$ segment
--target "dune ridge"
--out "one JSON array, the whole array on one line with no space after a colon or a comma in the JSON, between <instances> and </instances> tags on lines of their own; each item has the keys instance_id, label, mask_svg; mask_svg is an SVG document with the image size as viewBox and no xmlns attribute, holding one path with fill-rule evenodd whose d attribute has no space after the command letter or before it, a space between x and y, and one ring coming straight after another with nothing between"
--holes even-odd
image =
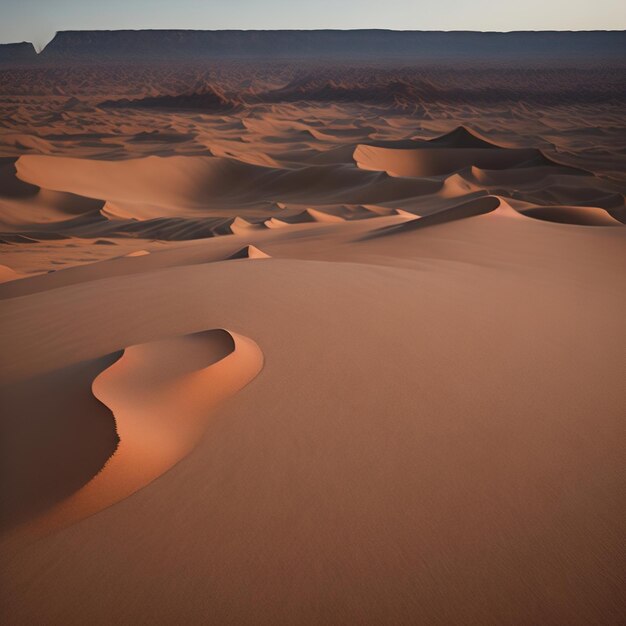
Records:
<instances>
[{"instance_id":1,"label":"dune ridge","mask_svg":"<svg viewBox=\"0 0 626 626\"><path fill-rule=\"evenodd\" d=\"M487 193L525 203L530 216L589 225L610 225L623 220L624 196L619 186L582 168L565 164L538 148L503 146L461 125L435 138L350 144L320 154L337 153L340 163L320 162L317 155L301 157L299 163L252 164L240 161L236 156L150 156L122 161L71 159L58 156L24 155L4 166L3 175L10 196L0 203L0 240L13 243L78 238L132 237L170 241L179 241L256 231L286 223L329 223L407 211L422 215ZM608 216L587 220L584 211L552 211L549 206L595 207L607 211ZM261 126L261 133L282 132L278 128ZM24 206L29 206L29 221L24 221ZM356 128L354 132L372 134L368 128ZM353 139L353 130L349 129L343 142ZM339 128L336 137L340 138L345 129Z\"/></svg>"},{"instance_id":2,"label":"dune ridge","mask_svg":"<svg viewBox=\"0 0 626 626\"><path fill-rule=\"evenodd\" d=\"M253 245L247 245L231 254L228 258L229 260L244 259L259 259L270 258L269 255Z\"/></svg>"},{"instance_id":3,"label":"dune ridge","mask_svg":"<svg viewBox=\"0 0 626 626\"><path fill-rule=\"evenodd\" d=\"M132 99L108 100L101 102L98 106L104 108L132 108L136 107L144 108L191 110L197 110L211 112L230 112L239 107L238 103L228 98L215 87L210 85L202 85L180 94L172 94Z\"/></svg>"},{"instance_id":4,"label":"dune ridge","mask_svg":"<svg viewBox=\"0 0 626 626\"><path fill-rule=\"evenodd\" d=\"M385 58L392 47L421 39L417 34L340 33L276 35L273 51L329 53L330 59L205 60L244 51L257 34L164 33L61 34L35 65L0 66L0 249L0 309L0 527L0 613L11 626L74 624L315 624L622 624L626 617L621 575L624 570L623 383L626 156L624 149L624 62L593 62L624 36L432 35L422 41L493 45L490 59L474 55L440 64L430 56ZM594 41L595 55L567 61L536 56L544 43L554 53L556 42ZM377 58L348 59L342 50L375 38ZM496 51L532 40L536 47L512 63ZM168 59L156 62L155 41ZM271 36L258 34L260 51Z\"/></svg>"},{"instance_id":5,"label":"dune ridge","mask_svg":"<svg viewBox=\"0 0 626 626\"><path fill-rule=\"evenodd\" d=\"M74 494L37 518L17 529L10 541L37 537L81 520L126 498L163 474L193 449L204 432L208 418L217 405L240 390L258 375L263 365L263 354L253 340L225 330L212 330L125 348L121 357L99 374L93 381L92 390L95 397L112 411L119 440L117 448L97 475ZM185 398L183 406L178 400Z\"/></svg>"}]
</instances>

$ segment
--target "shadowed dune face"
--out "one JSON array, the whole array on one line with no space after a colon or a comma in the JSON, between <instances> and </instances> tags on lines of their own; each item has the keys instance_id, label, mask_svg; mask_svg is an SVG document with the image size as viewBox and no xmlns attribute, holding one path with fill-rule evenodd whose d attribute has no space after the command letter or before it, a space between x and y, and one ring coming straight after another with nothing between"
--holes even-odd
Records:
<instances>
[{"instance_id":1,"label":"shadowed dune face","mask_svg":"<svg viewBox=\"0 0 626 626\"><path fill-rule=\"evenodd\" d=\"M188 453L201 437L212 409L238 391L258 374L263 364L263 354L252 340L224 330L215 330L128 347L121 356L108 357L51 374L11 389L6 409L15 415L27 414L30 423L14 424L3 442L12 453L4 456L5 466L3 493L14 493L14 500L5 500L6 511L12 520L32 519L16 532L35 537L75 522L126 498L161 475ZM25 388L37 390L36 400L26 400ZM38 459L39 467L27 462L32 455ZM57 413L43 412L48 405L54 406ZM59 495L68 496L58 503Z\"/></svg>"},{"instance_id":2,"label":"shadowed dune face","mask_svg":"<svg viewBox=\"0 0 626 626\"><path fill-rule=\"evenodd\" d=\"M269 256L261 250L255 246L249 245L238 250L232 254L229 258L233 260L240 259L258 259L269 258Z\"/></svg>"},{"instance_id":3,"label":"shadowed dune face","mask_svg":"<svg viewBox=\"0 0 626 626\"><path fill-rule=\"evenodd\" d=\"M531 207L521 211L524 215L538 219L565 224L575 224L585 226L619 226L620 222L614 218L606 211L602 209L591 207Z\"/></svg>"},{"instance_id":4,"label":"shadowed dune face","mask_svg":"<svg viewBox=\"0 0 626 626\"><path fill-rule=\"evenodd\" d=\"M355 151L354 158L360 168L385 171L392 176L401 176L424 177L450 174L462 169L474 166L486 169L506 169L514 167L519 167L539 157L540 153L535 150L501 150L494 147L489 149L475 148L449 148L399 149L379 148L371 146L359 146Z\"/></svg>"},{"instance_id":5,"label":"shadowed dune face","mask_svg":"<svg viewBox=\"0 0 626 626\"><path fill-rule=\"evenodd\" d=\"M289 150L291 132L299 133L304 121L251 123L248 118L244 127L261 134L255 149L252 137L236 151L212 149L221 156L192 155L152 156L120 160L91 159L29 154L6 162L3 168L3 187L0 191L0 239L11 244L72 239L137 238L146 240L177 241L280 227L285 224L332 223L406 211L425 216L487 193L526 203L525 209L538 208L527 215L584 225L610 225L622 215L624 200L620 185L583 169L558 162L537 148L503 147L462 126L432 139L377 141L378 129L335 120L333 130L308 134L307 149ZM549 206L598 207L612 212L605 217L589 218L590 211L550 211ZM371 137L372 144L347 144L337 149L336 142L349 142L361 135ZM257 150L264 151L250 163L240 158ZM279 147L269 142L270 133L280 138ZM327 155L336 153L337 163ZM303 144L297 133L296 145Z\"/></svg>"},{"instance_id":6,"label":"shadowed dune face","mask_svg":"<svg viewBox=\"0 0 626 626\"><path fill-rule=\"evenodd\" d=\"M480 170L522 170L541 167L554 167L558 168L558 164L545 157L541 151L536 149L503 148L482 138L463 127L459 127L449 133L428 141L416 141L413 148L392 148L369 145L358 145L354 153L354 160L360 168L387 172L391 176L429 177L453 174L458 171L468 169L480 175ZM497 182L498 174L492 174ZM526 177L532 176L533 172L527 173ZM579 173L572 169L571 173Z\"/></svg>"},{"instance_id":7,"label":"shadowed dune face","mask_svg":"<svg viewBox=\"0 0 626 626\"><path fill-rule=\"evenodd\" d=\"M421 217L412 218L401 224L386 226L380 229L367 234L364 239L374 238L381 236L404 233L419 229L444 223L490 213L502 206L501 202L497 197L489 196L476 198L431 214ZM515 211L510 211L509 215L515 215Z\"/></svg>"},{"instance_id":8,"label":"shadowed dune face","mask_svg":"<svg viewBox=\"0 0 626 626\"><path fill-rule=\"evenodd\" d=\"M325 223L398 215L399 210L422 216L489 194L524 204L524 208L589 207L606 210L615 220L624 221L623 94L623 68L499 68L480 65L465 68L399 67L392 64L246 63L231 61L208 68L193 63L34 68L0 68L0 84L9 97L0 102L3 123L0 146L0 241L5 242L5 265L19 274L34 274L151 249L151 242L176 242L238 233L251 229L258 233L288 224ZM583 212L558 212L559 219L578 223ZM214 110L213 103L239 103L233 110ZM56 254L67 243L80 249L76 254ZM107 99L121 107L99 108ZM26 246L35 246L33 255L22 254Z\"/></svg>"},{"instance_id":9,"label":"shadowed dune face","mask_svg":"<svg viewBox=\"0 0 626 626\"><path fill-rule=\"evenodd\" d=\"M12 626L39 624L296 624L611 624L624 622L623 489L623 269L626 265L623 63L561 67L552 58L532 67L462 62L461 66L407 65L378 60L327 64L310 61L144 63L134 62L0 68L0 429L2 453L0 472L0 610Z\"/></svg>"},{"instance_id":10,"label":"shadowed dune face","mask_svg":"<svg viewBox=\"0 0 626 626\"><path fill-rule=\"evenodd\" d=\"M115 452L118 442L114 419L110 409L91 394L91 385L94 378L120 357L118 353L78 364L0 389L3 418L0 422L2 447L0 476L2 499L0 530L5 531L9 528L32 518L84 486L100 471L109 457Z\"/></svg>"}]
</instances>

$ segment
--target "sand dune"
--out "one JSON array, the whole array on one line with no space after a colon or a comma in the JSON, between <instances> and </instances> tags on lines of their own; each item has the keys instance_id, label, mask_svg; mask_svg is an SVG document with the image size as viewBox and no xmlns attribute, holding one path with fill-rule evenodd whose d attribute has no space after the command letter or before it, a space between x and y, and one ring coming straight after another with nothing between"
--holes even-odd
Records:
<instances>
[{"instance_id":1,"label":"sand dune","mask_svg":"<svg viewBox=\"0 0 626 626\"><path fill-rule=\"evenodd\" d=\"M535 218L553 222L570 224L588 226L617 226L621 224L603 209L591 207L552 207L533 207L520 211L525 215Z\"/></svg>"},{"instance_id":2,"label":"sand dune","mask_svg":"<svg viewBox=\"0 0 626 626\"><path fill-rule=\"evenodd\" d=\"M2 471L0 475L3 503L0 519L0 531L4 534L9 530L34 518L54 505L70 496L94 478L117 448L118 437L113 416L108 408L97 400L91 393L92 380L117 359L120 354L112 354L78 363L37 376L25 382L17 383L1 388L1 393L4 418L1 423L2 433Z\"/></svg>"},{"instance_id":3,"label":"sand dune","mask_svg":"<svg viewBox=\"0 0 626 626\"><path fill-rule=\"evenodd\" d=\"M354 158L358 166L364 169L384 171L393 176L408 176L423 177L440 175L471 167L485 169L506 170L512 168L518 168L542 166L553 164L541 151L534 149L501 148L473 134L462 126L442 136L425 142L416 142L415 147L410 149L398 149L364 145L359 145L355 151Z\"/></svg>"},{"instance_id":4,"label":"sand dune","mask_svg":"<svg viewBox=\"0 0 626 626\"><path fill-rule=\"evenodd\" d=\"M378 231L374 231L365 237L368 238L384 235L403 233L456 220L485 214L496 210L501 206L501 202L498 198L491 196L483 196L437 212L421 217L417 217L401 224L384 227Z\"/></svg>"},{"instance_id":5,"label":"sand dune","mask_svg":"<svg viewBox=\"0 0 626 626\"><path fill-rule=\"evenodd\" d=\"M244 234L251 231L263 229L263 224L255 223L250 222L238 216L234 219L230 225L230 229L233 234Z\"/></svg>"},{"instance_id":6,"label":"sand dune","mask_svg":"<svg viewBox=\"0 0 626 626\"><path fill-rule=\"evenodd\" d=\"M7 624L343 624L619 624L626 618L620 574L624 571L623 374L626 158L623 149L623 67L544 64L511 67L501 64L409 65L377 58L355 62L183 62L179 62L72 64L50 62L0 69L0 276L0 375L1 427L0 608ZM62 36L53 48L75 42L82 51L89 39ZM153 35L136 35L150 48Z\"/></svg>"},{"instance_id":7,"label":"sand dune","mask_svg":"<svg viewBox=\"0 0 626 626\"><path fill-rule=\"evenodd\" d=\"M24 275L16 271L5 265L0 264L0 283L15 280L23 277Z\"/></svg>"},{"instance_id":8,"label":"sand dune","mask_svg":"<svg viewBox=\"0 0 626 626\"><path fill-rule=\"evenodd\" d=\"M319 204L325 203L374 204L436 192L442 183L425 179L407 179L396 184L383 175L346 166L316 165L292 169L282 169L251 165L224 158L206 157L150 157L129 161L97 161L38 156L22 156L16 163L18 179L48 190L69 193L106 202L100 212L106 219L159 219L166 215L189 218L198 216L199 209L214 209L223 217L227 209L245 204L257 209L277 201ZM98 237L106 234L99 230Z\"/></svg>"},{"instance_id":9,"label":"sand dune","mask_svg":"<svg viewBox=\"0 0 626 626\"><path fill-rule=\"evenodd\" d=\"M238 250L229 256L228 259L234 260L235 259L257 259L270 258L267 254L253 245L248 245Z\"/></svg>"},{"instance_id":10,"label":"sand dune","mask_svg":"<svg viewBox=\"0 0 626 626\"><path fill-rule=\"evenodd\" d=\"M263 364L263 356L257 345L249 339L223 330L215 330L125 348L123 355L95 378L92 387L94 396L113 413L119 444L98 474L71 496L25 526L18 535L37 536L76 522L125 498L151 482L174 465L197 444L212 408L239 390L257 375ZM180 397L186 398L184 405L180 405Z\"/></svg>"},{"instance_id":11,"label":"sand dune","mask_svg":"<svg viewBox=\"0 0 626 626\"><path fill-rule=\"evenodd\" d=\"M197 110L209 112L230 112L237 108L237 103L229 99L217 89L210 85L204 85L189 92L180 94L163 95L133 99L107 100L98 105L102 108L151 108L160 109Z\"/></svg>"}]
</instances>

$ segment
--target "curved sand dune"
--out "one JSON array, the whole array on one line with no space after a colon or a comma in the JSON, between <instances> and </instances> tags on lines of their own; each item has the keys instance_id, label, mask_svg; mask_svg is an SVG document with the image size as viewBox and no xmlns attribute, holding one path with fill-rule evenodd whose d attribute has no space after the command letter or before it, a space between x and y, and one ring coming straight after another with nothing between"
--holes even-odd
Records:
<instances>
[{"instance_id":1,"label":"curved sand dune","mask_svg":"<svg viewBox=\"0 0 626 626\"><path fill-rule=\"evenodd\" d=\"M404 149L385 148L360 144L355 150L354 158L358 166L363 169L387 172L390 176L403 177L411 176L416 177L438 176L451 173L460 169L474 166L484 169L503 169L518 167L541 158L542 154L537 150L531 149L469 148L449 147L442 148L436 147Z\"/></svg>"},{"instance_id":2,"label":"curved sand dune","mask_svg":"<svg viewBox=\"0 0 626 626\"><path fill-rule=\"evenodd\" d=\"M194 211L213 205L238 205L242 202L263 200L279 201L288 199L305 203L318 203L329 199L336 203L376 203L435 192L442 186L438 181L419 180L394 181L379 172L368 172L347 166L321 165L308 166L293 170L252 165L231 159L201 156L193 157L149 157L124 161L105 161L29 155L20 157L17 162L17 174L20 179L51 190L68 192L113 203L107 211L113 216L131 216L133 204L143 208L138 217L145 219L164 215L164 208L169 214L184 215L186 209ZM126 203L124 209L114 207Z\"/></svg>"},{"instance_id":3,"label":"curved sand dune","mask_svg":"<svg viewBox=\"0 0 626 626\"><path fill-rule=\"evenodd\" d=\"M590 174L584 171L562 165L547 157L541 150L534 148L503 147L492 143L464 127L459 127L452 131L430 140L418 140L408 143L403 141L390 144L386 142L376 145L359 144L355 149L353 157L358 167L368 170L383 171L394 177L409 176L417 177L440 176L468 168L476 182L490 184L515 183L522 179L528 181L530 175L526 170L533 168L530 178L535 179L543 171L547 173L578 174Z\"/></svg>"},{"instance_id":4,"label":"curved sand dune","mask_svg":"<svg viewBox=\"0 0 626 626\"><path fill-rule=\"evenodd\" d=\"M435 623L448 614L450 623L508 624L512 606L531 623L617 623L623 498L617 485L623 464L618 434L623 423L619 343L623 297L616 288L624 242L622 229L546 228L535 219L490 219L495 211L479 218L455 221L397 237L352 243L338 262L294 259L190 265L94 281L6 302L12 324L1 331L6 345L20 345L18 368L44 366L129 336L129 307L150 330L204 324L215 327L231 316L267 347L267 368L252 389L231 404L197 451L135 497L25 549L6 566L7 610L17 624L44 623L56 607L66 623L170 622L182 613L189 623L203 623L209 611L218 624L366 623L389 624ZM300 255L322 246L324 238L300 242ZM176 406L187 407L191 395L177 389ZM564 561L577 570L578 577L562 579ZM557 597L545 581L561 581ZM68 319L68 312L79 310L80 325ZM200 245L212 249L220 240L210 240Z\"/></svg>"},{"instance_id":5,"label":"curved sand dune","mask_svg":"<svg viewBox=\"0 0 626 626\"><path fill-rule=\"evenodd\" d=\"M388 235L405 233L419 229L442 224L449 222L485 214L499 209L502 205L501 199L495 196L482 196L430 214L405 221L400 224L387 226L367 234L363 239L365 240ZM406 213L403 217L407 217Z\"/></svg>"},{"instance_id":6,"label":"curved sand dune","mask_svg":"<svg viewBox=\"0 0 626 626\"><path fill-rule=\"evenodd\" d=\"M255 231L263 230L266 227L261 223L253 223L246 220L238 216L234 219L230 225L230 229L232 233L236 235L249 233Z\"/></svg>"},{"instance_id":7,"label":"curved sand dune","mask_svg":"<svg viewBox=\"0 0 626 626\"><path fill-rule=\"evenodd\" d=\"M8 266L0 264L0 283L7 282L19 279L24 277L25 275L14 270Z\"/></svg>"},{"instance_id":8,"label":"curved sand dune","mask_svg":"<svg viewBox=\"0 0 626 626\"><path fill-rule=\"evenodd\" d=\"M0 510L0 534L11 533L28 521L36 518L75 493L96 476L116 450L118 442L114 418L109 408L94 397L91 388L94 379L121 356L119 352L92 359L82 360L67 367L56 368L25 381L17 381L9 385L2 384L0 391L2 414L0 422L0 491L3 495Z\"/></svg>"},{"instance_id":9,"label":"curved sand dune","mask_svg":"<svg viewBox=\"0 0 626 626\"><path fill-rule=\"evenodd\" d=\"M116 203L121 202L134 203L162 208L179 205L197 205L206 194L208 189L215 191L223 190L228 180L228 169L235 167L230 161L208 157L171 157L163 158L154 156L128 161L102 161L29 155L20 157L16 165L18 177L23 180L54 191L65 191L91 198L96 198ZM239 163L241 169L247 167Z\"/></svg>"},{"instance_id":10,"label":"curved sand dune","mask_svg":"<svg viewBox=\"0 0 626 626\"><path fill-rule=\"evenodd\" d=\"M26 521L55 505L60 530L2 557L0 612L12 626L128 623L249 624L606 624L625 621L620 573L624 571L623 392L624 228L575 227L531 218L523 212L547 208L572 221L577 208L605 209L618 220L624 215L623 111L613 103L529 107L515 100L493 105L420 102L411 116L379 105L420 94L396 82L393 93L367 98L373 67L358 69L363 92L342 90L347 99L361 94L371 102L262 104L254 96L292 82L292 69L278 62L272 78L251 79L242 109L228 116L148 109L61 111L68 96L41 97L0 101L5 126L0 147L13 157L0 174L0 208L14 223L0 230L4 264L35 277L0 285L0 369L16 399L1 417L16 433L7 446L18 468L0 488L0 500L23 498L25 473L34 473ZM228 335L189 339L199 329L232 327L263 345L264 373L206 423L212 405L212 371L235 356ZM145 68L134 75L121 66L84 101L161 96L198 82L174 63L160 86ZM420 150L450 172L432 177L390 177L385 169L368 171L354 165L355 142L393 150ZM167 454L176 465L131 496L83 520L79 516L102 505L103 494L121 498L134 472L165 463ZM98 410L110 444L116 444L113 411L129 443L85 491L79 492L112 455L92 428ZM21 89L69 93L76 71L21 79ZM492 167L490 160L519 147L547 149L544 157ZM493 102L482 69L452 72ZM531 89L537 73L499 72L497 80ZM224 94L241 94L236 66L223 73ZM68 193L106 207L92 213L65 204ZM483 167L457 167L453 154L479 154ZM26 153L22 170L42 185L16 179L14 157ZM151 341L156 337L188 338L176 348ZM108 370L121 346L135 346ZM250 263L256 249L273 257ZM587 71L583 81L603 82ZM346 218L329 224L326 215ZM553 70L549 82L563 81Z\"/></svg>"},{"instance_id":11,"label":"curved sand dune","mask_svg":"<svg viewBox=\"0 0 626 626\"><path fill-rule=\"evenodd\" d=\"M326 212L310 208L305 211L314 220L312 221L327 223L340 223L345 221L345 218L338 215L334 215Z\"/></svg>"},{"instance_id":12,"label":"curved sand dune","mask_svg":"<svg viewBox=\"0 0 626 626\"><path fill-rule=\"evenodd\" d=\"M0 158L0 192L3 197L14 198L31 198L37 194L39 189L36 185L30 184L19 179L16 175L17 170L16 165L19 158L6 158Z\"/></svg>"},{"instance_id":13,"label":"curved sand dune","mask_svg":"<svg viewBox=\"0 0 626 626\"><path fill-rule=\"evenodd\" d=\"M485 186L506 185L516 185L533 183L535 184L549 176L563 175L568 176L583 176L588 177L593 175L581 169L563 166L555 162L535 165L526 167L492 170L484 169L474 166L471 167L469 174L474 181Z\"/></svg>"},{"instance_id":14,"label":"curved sand dune","mask_svg":"<svg viewBox=\"0 0 626 626\"><path fill-rule=\"evenodd\" d=\"M559 206L548 206L544 207L533 207L522 209L519 212L529 217L550 222L554 222L562 224L566 224L586 226L621 226L621 223L610 215L605 209L593 207Z\"/></svg>"},{"instance_id":15,"label":"curved sand dune","mask_svg":"<svg viewBox=\"0 0 626 626\"><path fill-rule=\"evenodd\" d=\"M119 441L117 448L100 473L76 493L25 527L24 532L35 536L73 523L122 500L156 479L189 453L204 432L207 417L215 406L248 384L260 371L263 365L263 354L253 340L224 330L211 330L129 347L118 360L96 377L92 384L93 393L114 415Z\"/></svg>"}]
</instances>

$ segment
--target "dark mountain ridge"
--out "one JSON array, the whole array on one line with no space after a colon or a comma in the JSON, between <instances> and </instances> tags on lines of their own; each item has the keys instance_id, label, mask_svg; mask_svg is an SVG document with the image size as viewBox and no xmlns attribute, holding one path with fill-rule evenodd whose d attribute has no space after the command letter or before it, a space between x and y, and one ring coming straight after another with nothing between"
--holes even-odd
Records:
<instances>
[{"instance_id":1,"label":"dark mountain ridge","mask_svg":"<svg viewBox=\"0 0 626 626\"><path fill-rule=\"evenodd\" d=\"M277 30L273 31L251 30L117 30L113 31L60 31L36 58L41 62L138 60L136 61L225 58L258 58L311 59L338 58L379 60L392 59L429 61L462 60L466 58L498 62L525 61L552 63L557 59L579 63L611 60L623 62L626 57L626 31L528 31L506 32L353 30Z\"/></svg>"},{"instance_id":2,"label":"dark mountain ridge","mask_svg":"<svg viewBox=\"0 0 626 626\"><path fill-rule=\"evenodd\" d=\"M37 61L38 57L37 53L32 43L26 42L19 42L21 43L0 44L0 63L20 63Z\"/></svg>"}]
</instances>

